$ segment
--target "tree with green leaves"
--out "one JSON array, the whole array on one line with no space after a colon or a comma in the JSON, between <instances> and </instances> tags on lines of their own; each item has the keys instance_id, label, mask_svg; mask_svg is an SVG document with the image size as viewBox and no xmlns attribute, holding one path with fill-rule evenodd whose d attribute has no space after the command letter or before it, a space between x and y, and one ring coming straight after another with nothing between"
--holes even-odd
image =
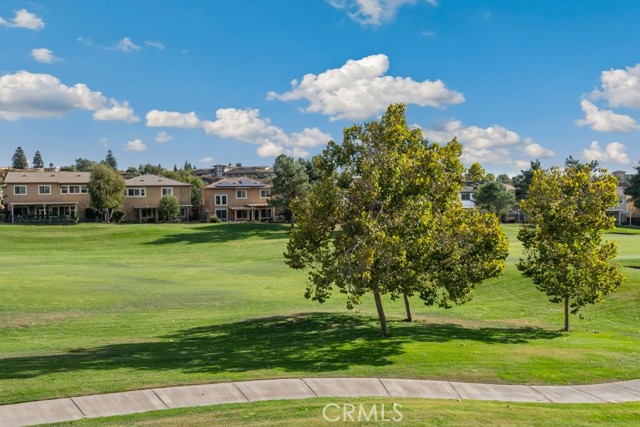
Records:
<instances>
[{"instance_id":1,"label":"tree with green leaves","mask_svg":"<svg viewBox=\"0 0 640 427\"><path fill-rule=\"evenodd\" d=\"M516 203L514 192L507 189L505 185L497 181L489 181L480 185L474 193L474 202L476 206L494 214L499 218L502 215L506 214Z\"/></svg>"},{"instance_id":2,"label":"tree with green leaves","mask_svg":"<svg viewBox=\"0 0 640 427\"><path fill-rule=\"evenodd\" d=\"M38 151L36 151L35 155L34 155L32 167L34 168L43 169L44 167L44 163L40 152Z\"/></svg>"},{"instance_id":3,"label":"tree with green leaves","mask_svg":"<svg viewBox=\"0 0 640 427\"><path fill-rule=\"evenodd\" d=\"M291 202L299 197L303 196L310 190L309 179L306 173L305 166L299 162L297 162L291 157L284 154L278 156L275 160L273 169L274 173L272 184L270 204L286 209L290 209ZM292 211L290 221L292 229L295 224L295 215Z\"/></svg>"},{"instance_id":4,"label":"tree with green leaves","mask_svg":"<svg viewBox=\"0 0 640 427\"><path fill-rule=\"evenodd\" d=\"M383 337L389 334L381 295L387 294L393 299L404 297L407 313L410 320L409 296L418 295L426 303L445 307L468 300L473 287L481 281L501 273L507 253L508 244L495 216L461 208L459 197L464 169L459 159L463 148L455 139L445 145L424 142L420 129L409 129L405 117L405 105L390 105L382 119L345 129L343 143L330 142L316 163L323 177L304 197L293 199L291 206L297 219L285 252L286 263L293 269L308 269L308 284L305 296L321 303L329 298L335 288L347 295L347 308L353 308L367 292L373 294Z\"/></svg>"},{"instance_id":5,"label":"tree with green leaves","mask_svg":"<svg viewBox=\"0 0 640 427\"><path fill-rule=\"evenodd\" d=\"M613 225L614 219L606 215L607 210L617 202L617 178L603 171L594 173L589 165L579 167L573 166L562 171L556 168L548 171L540 169L534 171L529 189L528 198L521 202L521 208L527 215L527 223L519 230L518 239L523 242L525 258L521 258L517 266L526 277L531 277L537 288L546 293L552 303L564 303L564 330L569 332L569 312L575 314L585 305L603 301L605 296L617 290L624 280L619 264L614 261L617 249L614 242L602 242L602 233Z\"/></svg>"},{"instance_id":6,"label":"tree with green leaves","mask_svg":"<svg viewBox=\"0 0 640 427\"><path fill-rule=\"evenodd\" d=\"M159 200L158 205L158 212L161 220L168 221L173 221L179 216L180 212L180 204L177 198L171 195L165 195Z\"/></svg>"},{"instance_id":7,"label":"tree with green leaves","mask_svg":"<svg viewBox=\"0 0 640 427\"><path fill-rule=\"evenodd\" d=\"M484 181L486 173L485 169L478 162L474 162L469 168L466 173L466 181L473 183L480 183Z\"/></svg>"},{"instance_id":8,"label":"tree with green leaves","mask_svg":"<svg viewBox=\"0 0 640 427\"><path fill-rule=\"evenodd\" d=\"M28 167L28 161L26 156L22 148L23 147L17 147L12 158L12 165L11 167L15 169L27 169Z\"/></svg>"},{"instance_id":9,"label":"tree with green leaves","mask_svg":"<svg viewBox=\"0 0 640 427\"><path fill-rule=\"evenodd\" d=\"M517 202L527 198L529 190L529 187L535 171L541 169L541 164L539 160L535 160L530 162L530 168L526 170L521 170L521 173L513 178L513 183L512 183L515 188L515 197Z\"/></svg>"},{"instance_id":10,"label":"tree with green leaves","mask_svg":"<svg viewBox=\"0 0 640 427\"><path fill-rule=\"evenodd\" d=\"M75 169L76 171L85 172L90 172L92 169L96 164L96 162L85 158L79 158L75 159Z\"/></svg>"},{"instance_id":11,"label":"tree with green leaves","mask_svg":"<svg viewBox=\"0 0 640 427\"><path fill-rule=\"evenodd\" d=\"M99 210L107 213L106 218L110 221L114 210L120 207L123 200L126 186L125 182L122 176L108 166L101 164L96 164L91 168L90 181L88 185L88 190L90 197L92 207Z\"/></svg>"},{"instance_id":12,"label":"tree with green leaves","mask_svg":"<svg viewBox=\"0 0 640 427\"><path fill-rule=\"evenodd\" d=\"M512 180L509 176L509 175L504 173L502 174L501 174L496 177L496 181L506 185L510 185L512 184Z\"/></svg>"},{"instance_id":13,"label":"tree with green leaves","mask_svg":"<svg viewBox=\"0 0 640 427\"><path fill-rule=\"evenodd\" d=\"M104 161L105 164L110 167L114 170L117 170L117 161L111 150L108 150L107 154Z\"/></svg>"},{"instance_id":14,"label":"tree with green leaves","mask_svg":"<svg viewBox=\"0 0 640 427\"><path fill-rule=\"evenodd\" d=\"M632 175L629 181L629 186L624 190L624 194L631 197L633 201L634 206L638 209L640 209L640 161L637 166L635 166L636 173Z\"/></svg>"}]
</instances>

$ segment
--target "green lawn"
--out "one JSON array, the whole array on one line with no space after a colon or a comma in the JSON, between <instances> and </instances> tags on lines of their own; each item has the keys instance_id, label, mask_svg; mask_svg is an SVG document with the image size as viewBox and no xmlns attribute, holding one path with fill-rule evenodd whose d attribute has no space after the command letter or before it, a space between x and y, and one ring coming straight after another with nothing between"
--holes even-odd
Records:
<instances>
[{"instance_id":1,"label":"green lawn","mask_svg":"<svg viewBox=\"0 0 640 427\"><path fill-rule=\"evenodd\" d=\"M351 399L326 399L262 402L182 409L55 424L55 426L94 427L175 427L226 427L243 426L284 427L345 425L354 426L469 427L521 427L525 426L538 427L548 426L561 427L613 427L637 425L640 414L640 403L612 404L533 404L494 402L478 402L442 400L373 398ZM360 406L365 410L357 423ZM378 417L378 422L374 422L373 404ZM384 422L381 414L383 404L385 409ZM350 405L356 408L350 415ZM323 410L330 421L324 419ZM344 409L348 412L345 418Z\"/></svg>"},{"instance_id":2,"label":"green lawn","mask_svg":"<svg viewBox=\"0 0 640 427\"><path fill-rule=\"evenodd\" d=\"M194 383L281 377L316 376L366 376L441 379L478 382L545 384L588 383L640 378L640 270L626 267L640 267L640 234L608 234L617 243L627 282L618 294L611 296L605 304L585 308L582 319L572 317L573 332L561 333L562 308L547 301L513 266L522 249L515 238L516 226L505 226L512 246L505 274L478 287L472 302L449 310L425 307L416 299L413 304L418 322L411 324L403 323L403 303L386 301L392 337L381 339L373 305L370 299L353 312L346 311L341 293L322 306L304 299L305 273L289 270L281 258L288 236L288 226L271 224L125 225L82 224L75 226L0 226L2 248L0 286L0 404L67 396Z\"/></svg>"}]
</instances>

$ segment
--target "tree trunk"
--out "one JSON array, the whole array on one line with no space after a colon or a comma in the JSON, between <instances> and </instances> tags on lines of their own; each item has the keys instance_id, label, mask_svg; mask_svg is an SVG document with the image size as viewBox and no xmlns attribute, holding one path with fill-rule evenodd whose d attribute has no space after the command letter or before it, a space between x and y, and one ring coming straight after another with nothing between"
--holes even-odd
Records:
<instances>
[{"instance_id":1,"label":"tree trunk","mask_svg":"<svg viewBox=\"0 0 640 427\"><path fill-rule=\"evenodd\" d=\"M570 330L569 323L569 296L565 296L564 301L564 331L568 331Z\"/></svg>"},{"instance_id":2,"label":"tree trunk","mask_svg":"<svg viewBox=\"0 0 640 427\"><path fill-rule=\"evenodd\" d=\"M387 323L386 318L382 304L379 288L377 285L373 289L376 306L380 321L381 331L383 337L387 337L388 335Z\"/></svg>"},{"instance_id":3,"label":"tree trunk","mask_svg":"<svg viewBox=\"0 0 640 427\"><path fill-rule=\"evenodd\" d=\"M408 294L405 292L403 292L403 295L406 313L407 317L406 316L406 321L410 323L413 322Z\"/></svg>"}]
</instances>

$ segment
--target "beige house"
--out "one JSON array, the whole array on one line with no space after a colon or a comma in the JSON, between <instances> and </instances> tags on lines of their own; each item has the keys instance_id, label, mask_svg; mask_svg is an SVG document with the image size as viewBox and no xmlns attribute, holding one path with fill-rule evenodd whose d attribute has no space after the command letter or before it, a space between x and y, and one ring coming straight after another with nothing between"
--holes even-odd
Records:
<instances>
[{"instance_id":1,"label":"beige house","mask_svg":"<svg viewBox=\"0 0 640 427\"><path fill-rule=\"evenodd\" d=\"M274 219L276 209L268 203L271 196L271 184L250 178L241 177L239 178L224 178L203 188L203 209L207 219L214 215L222 221L270 221Z\"/></svg>"},{"instance_id":2,"label":"beige house","mask_svg":"<svg viewBox=\"0 0 640 427\"><path fill-rule=\"evenodd\" d=\"M180 218L190 220L191 204L191 184L185 183L164 177L155 175L143 175L126 180L125 197L123 203L123 209L125 213L124 220L143 222L159 220L158 205L161 198L166 195L174 196L179 202L181 206Z\"/></svg>"},{"instance_id":3,"label":"beige house","mask_svg":"<svg viewBox=\"0 0 640 427\"><path fill-rule=\"evenodd\" d=\"M90 205L90 197L88 193L88 186L90 179L90 172L56 172L34 171L13 171L6 174L5 181L3 202L10 214L11 222L19 222L35 220L40 221L58 219L71 220L85 219L85 211Z\"/></svg>"}]
</instances>

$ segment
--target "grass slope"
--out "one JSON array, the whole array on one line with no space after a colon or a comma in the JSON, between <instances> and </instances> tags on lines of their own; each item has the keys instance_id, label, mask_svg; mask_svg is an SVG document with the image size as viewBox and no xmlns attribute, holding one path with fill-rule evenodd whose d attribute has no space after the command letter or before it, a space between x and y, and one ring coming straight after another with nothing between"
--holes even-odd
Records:
<instances>
[{"instance_id":1,"label":"grass slope","mask_svg":"<svg viewBox=\"0 0 640 427\"><path fill-rule=\"evenodd\" d=\"M561 333L562 308L547 301L513 266L521 252L514 226L506 226L512 248L505 274L478 287L472 302L447 311L423 306L417 298L413 303L418 323L404 324L402 302L385 301L392 337L380 339L374 304L368 299L353 313L344 308L344 296L337 294L323 306L304 299L305 273L288 269L281 258L288 236L287 226L269 224L153 225L121 225L81 224L77 226L0 226L2 248L0 290L0 403L182 384L279 377L316 376L358 376L403 377L501 383L556 384L587 383L640 378L640 269L624 268L628 283L605 303L585 308L582 319L572 317L573 333ZM618 242L620 261L627 266L640 267L640 234L611 234L607 237Z\"/></svg>"}]
</instances>

